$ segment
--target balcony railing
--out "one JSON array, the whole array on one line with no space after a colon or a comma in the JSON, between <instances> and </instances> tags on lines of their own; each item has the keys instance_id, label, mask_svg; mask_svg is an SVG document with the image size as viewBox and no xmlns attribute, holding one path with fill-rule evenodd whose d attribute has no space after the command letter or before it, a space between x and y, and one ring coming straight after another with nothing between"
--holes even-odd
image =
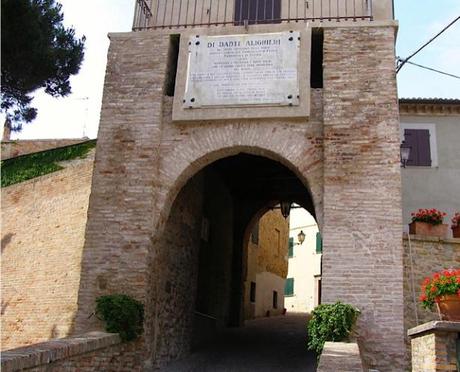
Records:
<instances>
[{"instance_id":1,"label":"balcony railing","mask_svg":"<svg viewBox=\"0 0 460 372\"><path fill-rule=\"evenodd\" d=\"M133 30L168 28L205 27L209 26L230 25L265 24L291 22L303 22L346 21L373 20L372 0L137 0L134 21Z\"/></svg>"}]
</instances>

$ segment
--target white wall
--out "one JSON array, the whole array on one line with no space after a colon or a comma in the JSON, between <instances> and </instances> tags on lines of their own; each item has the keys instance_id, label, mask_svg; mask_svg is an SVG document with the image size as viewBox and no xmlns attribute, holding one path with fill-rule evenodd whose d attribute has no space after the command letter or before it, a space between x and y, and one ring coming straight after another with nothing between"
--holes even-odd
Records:
<instances>
[{"instance_id":1,"label":"white wall","mask_svg":"<svg viewBox=\"0 0 460 372\"><path fill-rule=\"evenodd\" d=\"M319 231L315 220L305 209L291 209L290 222L290 237L294 237L294 243L298 242L297 236L301 230L305 233L306 237L302 245L295 244L293 257L289 259L288 274L287 278L294 278L294 296L285 296L285 306L288 312L309 312L313 310L318 301L317 294L315 287L315 276L321 275L321 254L316 254L316 233Z\"/></svg>"},{"instance_id":2,"label":"white wall","mask_svg":"<svg viewBox=\"0 0 460 372\"><path fill-rule=\"evenodd\" d=\"M266 316L267 311L270 311L270 316L281 314L285 306L284 301L284 291L285 279L282 278L270 272L263 272L256 275L256 292L255 313L255 317L261 317ZM277 291L278 295L278 304L277 309L273 309L273 291Z\"/></svg>"},{"instance_id":3,"label":"white wall","mask_svg":"<svg viewBox=\"0 0 460 372\"><path fill-rule=\"evenodd\" d=\"M401 115L401 138L403 138L403 131L405 127L422 129L433 128L434 132L430 136L433 163L431 167L410 166L402 169L403 207L403 217L406 231L407 225L411 220L410 214L420 208L435 208L447 213L448 215L443 222L449 224L455 212L460 212L460 199L459 195L460 185L460 116L421 115L417 116ZM449 227L449 237L452 231Z\"/></svg>"}]
</instances>

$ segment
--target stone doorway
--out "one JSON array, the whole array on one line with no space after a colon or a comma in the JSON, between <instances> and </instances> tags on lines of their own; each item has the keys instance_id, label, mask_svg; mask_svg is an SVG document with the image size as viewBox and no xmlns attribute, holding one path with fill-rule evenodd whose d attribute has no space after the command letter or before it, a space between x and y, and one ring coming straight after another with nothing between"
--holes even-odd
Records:
<instances>
[{"instance_id":1,"label":"stone doorway","mask_svg":"<svg viewBox=\"0 0 460 372\"><path fill-rule=\"evenodd\" d=\"M294 172L279 162L263 156L243 152L216 160L200 170L183 185L173 202L161 234L154 241L155 255L152 262L152 292L148 302L147 312L151 314L155 324L151 330L151 349L153 360L161 365L185 355L192 349L198 349L212 341L215 335L228 327L243 326L243 300L248 241L255 221L281 201L288 201L300 205L315 216L314 204L309 190Z\"/></svg>"}]
</instances>

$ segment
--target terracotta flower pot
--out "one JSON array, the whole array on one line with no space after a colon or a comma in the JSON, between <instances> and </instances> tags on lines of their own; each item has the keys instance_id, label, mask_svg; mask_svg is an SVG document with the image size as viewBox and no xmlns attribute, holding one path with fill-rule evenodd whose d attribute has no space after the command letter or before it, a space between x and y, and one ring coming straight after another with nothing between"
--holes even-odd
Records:
<instances>
[{"instance_id":1,"label":"terracotta flower pot","mask_svg":"<svg viewBox=\"0 0 460 372\"><path fill-rule=\"evenodd\" d=\"M448 226L447 224L443 224L433 225L428 223L422 222L413 222L409 224L409 230L410 234L430 236L434 236L444 238L447 236Z\"/></svg>"},{"instance_id":2,"label":"terracotta flower pot","mask_svg":"<svg viewBox=\"0 0 460 372\"><path fill-rule=\"evenodd\" d=\"M441 320L452 321L460 321L460 296L455 294L449 295L440 296L437 302L436 301L439 316Z\"/></svg>"},{"instance_id":3,"label":"terracotta flower pot","mask_svg":"<svg viewBox=\"0 0 460 372\"><path fill-rule=\"evenodd\" d=\"M456 238L460 238L460 224L459 226L453 227L452 226L453 237Z\"/></svg>"}]
</instances>

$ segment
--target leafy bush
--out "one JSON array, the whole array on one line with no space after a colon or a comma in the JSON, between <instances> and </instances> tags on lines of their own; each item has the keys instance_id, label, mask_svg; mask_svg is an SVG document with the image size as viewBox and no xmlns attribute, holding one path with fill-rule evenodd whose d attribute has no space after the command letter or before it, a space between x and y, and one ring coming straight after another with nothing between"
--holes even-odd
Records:
<instances>
[{"instance_id":1,"label":"leafy bush","mask_svg":"<svg viewBox=\"0 0 460 372\"><path fill-rule=\"evenodd\" d=\"M129 341L138 337L143 332L143 326L144 308L142 303L126 295L120 294L116 294L112 295L99 296L96 300L96 316L106 322L106 331L112 333L118 333L123 341Z\"/></svg>"},{"instance_id":2,"label":"leafy bush","mask_svg":"<svg viewBox=\"0 0 460 372\"><path fill-rule=\"evenodd\" d=\"M346 341L359 314L359 310L350 305L339 302L334 304L322 304L315 308L312 313L312 317L308 324L308 349L314 351L320 355L326 341Z\"/></svg>"}]
</instances>

